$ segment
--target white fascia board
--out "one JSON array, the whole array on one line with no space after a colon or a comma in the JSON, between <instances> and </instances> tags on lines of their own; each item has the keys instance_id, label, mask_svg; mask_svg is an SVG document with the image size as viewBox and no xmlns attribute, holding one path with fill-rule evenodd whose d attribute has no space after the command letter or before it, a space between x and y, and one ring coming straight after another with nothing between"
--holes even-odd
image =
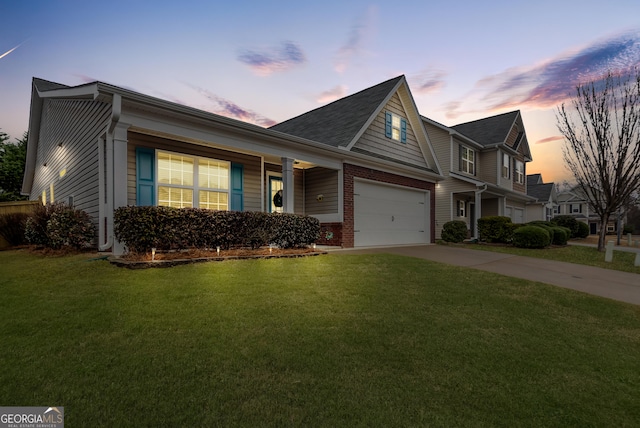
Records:
<instances>
[{"instance_id":1,"label":"white fascia board","mask_svg":"<svg viewBox=\"0 0 640 428\"><path fill-rule=\"evenodd\" d=\"M42 98L61 98L92 99L96 99L99 94L98 87L97 83L90 84L68 88L57 89L46 91L38 91L38 95Z\"/></svg>"}]
</instances>

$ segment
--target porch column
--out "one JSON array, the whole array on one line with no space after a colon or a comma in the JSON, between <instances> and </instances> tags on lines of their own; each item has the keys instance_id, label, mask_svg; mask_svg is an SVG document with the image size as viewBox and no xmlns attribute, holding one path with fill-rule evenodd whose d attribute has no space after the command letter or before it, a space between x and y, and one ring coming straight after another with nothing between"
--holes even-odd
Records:
<instances>
[{"instance_id":1,"label":"porch column","mask_svg":"<svg viewBox=\"0 0 640 428\"><path fill-rule=\"evenodd\" d=\"M506 197L504 196L502 196L498 198L499 202L498 209L499 210L498 215L500 216L504 216L506 211Z\"/></svg>"},{"instance_id":2,"label":"porch column","mask_svg":"<svg viewBox=\"0 0 640 428\"><path fill-rule=\"evenodd\" d=\"M293 165L294 159L283 157L282 160L282 171L283 193L283 212L288 213L294 213L294 186Z\"/></svg>"},{"instance_id":3,"label":"porch column","mask_svg":"<svg viewBox=\"0 0 640 428\"><path fill-rule=\"evenodd\" d=\"M118 124L113 133L113 210L127 205L127 145L128 143L127 132L129 125L122 124ZM120 255L124 253L124 245L114 238L114 245L112 250L114 255ZM113 229L113 211L110 220Z\"/></svg>"},{"instance_id":4,"label":"porch column","mask_svg":"<svg viewBox=\"0 0 640 428\"><path fill-rule=\"evenodd\" d=\"M481 198L482 191L475 191L474 212L473 239L479 239L478 224L478 220L481 216L481 212L482 196Z\"/></svg>"}]
</instances>

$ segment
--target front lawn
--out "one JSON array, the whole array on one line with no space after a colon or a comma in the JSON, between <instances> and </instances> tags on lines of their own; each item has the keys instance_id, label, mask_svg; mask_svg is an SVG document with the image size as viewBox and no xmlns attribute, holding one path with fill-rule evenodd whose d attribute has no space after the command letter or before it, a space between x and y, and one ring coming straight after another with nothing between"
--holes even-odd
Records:
<instances>
[{"instance_id":1,"label":"front lawn","mask_svg":"<svg viewBox=\"0 0 640 428\"><path fill-rule=\"evenodd\" d=\"M517 248L510 245L470 244L465 244L464 247L472 249L497 252L529 257L541 258L579 264L640 274L640 266L634 267L635 253L614 250L613 262L605 262L605 252L598 252L596 248L576 245L569 245L561 247L554 247L543 249L533 249Z\"/></svg>"},{"instance_id":2,"label":"front lawn","mask_svg":"<svg viewBox=\"0 0 640 428\"><path fill-rule=\"evenodd\" d=\"M0 252L0 368L0 406L64 406L67 426L579 426L637 426L640 422L640 308L568 290L494 274L400 256L335 254L301 259L240 260L135 271L115 267L86 255L46 259L23 251Z\"/></svg>"}]
</instances>

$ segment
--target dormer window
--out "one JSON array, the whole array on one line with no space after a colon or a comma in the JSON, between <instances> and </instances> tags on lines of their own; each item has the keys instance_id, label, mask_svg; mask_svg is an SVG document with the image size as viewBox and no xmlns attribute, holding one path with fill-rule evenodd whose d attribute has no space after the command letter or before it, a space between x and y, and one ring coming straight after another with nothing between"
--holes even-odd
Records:
<instances>
[{"instance_id":1,"label":"dormer window","mask_svg":"<svg viewBox=\"0 0 640 428\"><path fill-rule=\"evenodd\" d=\"M407 124L405 119L395 114L390 112L386 112L385 117L385 131L386 137L406 144L407 136Z\"/></svg>"}]
</instances>

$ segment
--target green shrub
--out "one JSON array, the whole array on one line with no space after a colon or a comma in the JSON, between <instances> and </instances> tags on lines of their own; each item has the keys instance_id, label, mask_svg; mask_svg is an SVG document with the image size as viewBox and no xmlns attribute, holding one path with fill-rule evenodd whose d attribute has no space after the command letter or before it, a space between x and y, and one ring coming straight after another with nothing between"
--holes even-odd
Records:
<instances>
[{"instance_id":1,"label":"green shrub","mask_svg":"<svg viewBox=\"0 0 640 428\"><path fill-rule=\"evenodd\" d=\"M544 221L534 221L527 223L527 225L540 227L546 230L549 234L551 242L554 242L554 228L558 226L550 222Z\"/></svg>"},{"instance_id":2,"label":"green shrub","mask_svg":"<svg viewBox=\"0 0 640 428\"><path fill-rule=\"evenodd\" d=\"M589 225L583 222L579 221L578 224L578 231L576 236L574 237L579 238L585 238L589 236L590 234L590 230Z\"/></svg>"},{"instance_id":3,"label":"green shrub","mask_svg":"<svg viewBox=\"0 0 640 428\"><path fill-rule=\"evenodd\" d=\"M7 213L9 214L0 215L0 235L12 246L16 246L24 244L26 241L25 234L26 222L29 216L27 213Z\"/></svg>"},{"instance_id":4,"label":"green shrub","mask_svg":"<svg viewBox=\"0 0 640 428\"><path fill-rule=\"evenodd\" d=\"M634 226L630 224L625 224L623 228L623 234L625 235L630 233L633 234L634 230Z\"/></svg>"},{"instance_id":5,"label":"green shrub","mask_svg":"<svg viewBox=\"0 0 640 428\"><path fill-rule=\"evenodd\" d=\"M520 248L545 248L552 242L548 231L541 227L537 226L523 226L514 231L513 238L513 245Z\"/></svg>"},{"instance_id":6,"label":"green shrub","mask_svg":"<svg viewBox=\"0 0 640 428\"><path fill-rule=\"evenodd\" d=\"M320 233L320 222L315 218L296 214L228 211L215 211L193 208L180 209L165 207L131 207L120 207L115 211L114 224L114 231L116 238L124 243L129 251L136 253L147 253L153 248L166 250L171 249L198 248L216 248L247 247L256 248L269 244L274 244L281 248L303 247L316 241Z\"/></svg>"},{"instance_id":7,"label":"green shrub","mask_svg":"<svg viewBox=\"0 0 640 428\"><path fill-rule=\"evenodd\" d=\"M514 227L509 217L503 216L491 216L478 219L478 229L480 240L492 243L506 243L511 241L513 235Z\"/></svg>"},{"instance_id":8,"label":"green shrub","mask_svg":"<svg viewBox=\"0 0 640 428\"><path fill-rule=\"evenodd\" d=\"M579 223L576 218L570 215L560 215L555 217L550 221L556 225L569 228L571 230L571 234L570 238L577 237L579 230Z\"/></svg>"},{"instance_id":9,"label":"green shrub","mask_svg":"<svg viewBox=\"0 0 640 428\"><path fill-rule=\"evenodd\" d=\"M37 205L27 219L25 227L25 237L30 244L48 247L50 246L50 240L47 225L54 212L62 212L68 208L64 203L53 203L55 204Z\"/></svg>"},{"instance_id":10,"label":"green shrub","mask_svg":"<svg viewBox=\"0 0 640 428\"><path fill-rule=\"evenodd\" d=\"M56 249L68 246L77 249L81 249L90 246L95 237L96 231L95 226L87 213L61 203L42 205L37 206L27 219L25 227L25 236L28 242L35 245Z\"/></svg>"},{"instance_id":11,"label":"green shrub","mask_svg":"<svg viewBox=\"0 0 640 428\"><path fill-rule=\"evenodd\" d=\"M451 242L458 243L463 242L467 238L468 232L467 225L464 221L458 220L455 220L444 223L441 235L442 239L447 242Z\"/></svg>"},{"instance_id":12,"label":"green shrub","mask_svg":"<svg viewBox=\"0 0 640 428\"><path fill-rule=\"evenodd\" d=\"M571 231L570 229L563 227L556 226L551 228L553 233L553 237L551 241L553 245L562 245L562 246L566 245L570 235Z\"/></svg>"}]
</instances>

